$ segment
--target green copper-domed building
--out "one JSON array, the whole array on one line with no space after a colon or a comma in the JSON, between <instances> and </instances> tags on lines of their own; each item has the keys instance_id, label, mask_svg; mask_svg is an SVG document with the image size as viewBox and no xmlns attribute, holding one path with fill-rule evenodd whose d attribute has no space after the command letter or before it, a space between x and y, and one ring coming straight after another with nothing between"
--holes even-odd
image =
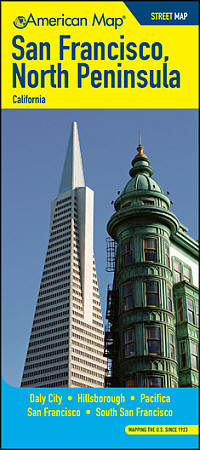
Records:
<instances>
[{"instance_id":1,"label":"green copper-domed building","mask_svg":"<svg viewBox=\"0 0 200 450\"><path fill-rule=\"evenodd\" d=\"M170 210L170 201L156 181L152 177L153 172L148 158L144 153L144 149L140 142L137 149L138 153L133 160L130 172L131 178L120 195L115 202L114 206L116 211L109 220L107 229L111 239L108 245L108 252L112 257L112 249L116 248L114 260L114 278L112 288L108 289L106 316L108 320L105 336L105 354L111 362L111 366L106 378L105 386L112 387L194 387L198 386L198 254L198 243L187 235L187 229Z\"/></svg>"}]
</instances>

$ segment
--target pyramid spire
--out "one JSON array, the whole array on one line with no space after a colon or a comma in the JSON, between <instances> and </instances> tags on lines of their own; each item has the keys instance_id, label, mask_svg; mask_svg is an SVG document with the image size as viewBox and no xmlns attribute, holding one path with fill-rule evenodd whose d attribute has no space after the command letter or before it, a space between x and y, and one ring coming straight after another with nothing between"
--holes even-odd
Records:
<instances>
[{"instance_id":1,"label":"pyramid spire","mask_svg":"<svg viewBox=\"0 0 200 450\"><path fill-rule=\"evenodd\" d=\"M84 187L85 185L83 169L80 147L78 132L77 122L72 122L71 130L67 148L67 150L63 170L59 190L59 195L69 190L74 189L78 187Z\"/></svg>"},{"instance_id":2,"label":"pyramid spire","mask_svg":"<svg viewBox=\"0 0 200 450\"><path fill-rule=\"evenodd\" d=\"M69 141L58 196L51 204L50 226L49 239L44 266L27 353L22 380L21 387L94 387L103 387L105 371L107 364L104 354L104 337L103 324L94 255L93 238L93 228L94 194L92 190L84 185L84 179L77 127L77 123L73 121Z\"/></svg>"}]
</instances>

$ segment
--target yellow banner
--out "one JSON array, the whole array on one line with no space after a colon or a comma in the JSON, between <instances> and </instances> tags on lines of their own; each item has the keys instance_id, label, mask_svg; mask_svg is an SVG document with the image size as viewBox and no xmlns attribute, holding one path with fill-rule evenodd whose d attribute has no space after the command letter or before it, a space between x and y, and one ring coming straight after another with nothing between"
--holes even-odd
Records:
<instances>
[{"instance_id":1,"label":"yellow banner","mask_svg":"<svg viewBox=\"0 0 200 450\"><path fill-rule=\"evenodd\" d=\"M156 435L160 434L167 435L198 435L199 433L199 426L197 425L161 425L163 426L157 425L128 425L125 429L126 434L131 435L139 435L137 434L145 435L143 434L150 435Z\"/></svg>"},{"instance_id":2,"label":"yellow banner","mask_svg":"<svg viewBox=\"0 0 200 450\"><path fill-rule=\"evenodd\" d=\"M198 108L198 27L194 25L141 25L123 2L67 2L27 2L2 2L2 108Z\"/></svg>"}]
</instances>

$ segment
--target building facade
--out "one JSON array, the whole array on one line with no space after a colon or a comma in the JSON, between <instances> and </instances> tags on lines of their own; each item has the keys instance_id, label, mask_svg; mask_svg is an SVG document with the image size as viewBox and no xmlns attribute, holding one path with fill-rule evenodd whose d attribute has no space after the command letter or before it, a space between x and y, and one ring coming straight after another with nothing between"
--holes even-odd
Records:
<instances>
[{"instance_id":1,"label":"building facade","mask_svg":"<svg viewBox=\"0 0 200 450\"><path fill-rule=\"evenodd\" d=\"M138 145L138 153L132 162L130 173L131 178L114 204L116 211L109 220L107 229L111 239L109 256L116 249L113 259L114 278L112 287L108 289L107 304L107 315L108 322L105 335L105 354L111 363L109 373L106 378L106 386L129 387L198 387L198 243L187 235L187 229L170 210L170 200L163 192L157 182L152 178L153 170L141 144Z\"/></svg>"},{"instance_id":2,"label":"building facade","mask_svg":"<svg viewBox=\"0 0 200 450\"><path fill-rule=\"evenodd\" d=\"M85 186L78 132L77 123L73 121L58 195L51 205L50 228L49 242L34 317L21 385L21 387L104 387L105 370L108 365L104 356L104 333L93 247L93 191Z\"/></svg>"}]
</instances>

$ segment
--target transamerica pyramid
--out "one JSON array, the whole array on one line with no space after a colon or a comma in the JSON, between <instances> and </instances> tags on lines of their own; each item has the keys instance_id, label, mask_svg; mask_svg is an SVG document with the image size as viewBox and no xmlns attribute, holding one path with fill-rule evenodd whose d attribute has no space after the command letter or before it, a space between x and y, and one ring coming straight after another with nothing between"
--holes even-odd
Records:
<instances>
[{"instance_id":1,"label":"transamerica pyramid","mask_svg":"<svg viewBox=\"0 0 200 450\"><path fill-rule=\"evenodd\" d=\"M93 204L94 192L85 185L78 133L77 123L73 121L69 140L58 195L51 205L50 228L50 233L48 246L34 317L22 380L21 387L104 387L104 380L107 364L104 355L104 333L93 247Z\"/></svg>"}]
</instances>

